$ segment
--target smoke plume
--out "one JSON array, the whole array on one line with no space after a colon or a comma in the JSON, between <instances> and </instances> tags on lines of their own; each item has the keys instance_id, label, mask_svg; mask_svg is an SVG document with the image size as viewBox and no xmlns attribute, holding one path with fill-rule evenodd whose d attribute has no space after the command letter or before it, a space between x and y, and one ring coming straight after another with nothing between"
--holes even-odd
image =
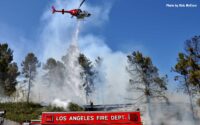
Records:
<instances>
[{"instance_id":1,"label":"smoke plume","mask_svg":"<svg viewBox=\"0 0 200 125\"><path fill-rule=\"evenodd\" d=\"M51 80L55 82L56 83L52 83L49 85L45 85L41 86L41 81L43 81L43 83L47 83L44 81L47 80L43 77L38 77L38 80L33 88L33 95L35 95L33 99L34 100L38 102L39 101L43 101L47 103L51 103L53 101L54 106L58 101L58 106L60 106L61 100L71 100L73 102L80 104L84 104L85 95L83 89L82 84L83 86L83 82L81 78L80 73L82 70L81 66L79 65L78 58L80 54L80 51L77 44L78 37L80 26L78 21L75 30L73 37L72 35L72 40L65 56L62 57L62 61L64 65L64 70L60 69L62 73L63 75L64 73L64 79L62 80L63 84L59 84L55 81L57 80ZM53 72L53 74L51 74L51 79L55 78L54 79L60 78L57 73L59 72ZM42 94L38 95L38 91L41 89L42 89L40 93ZM67 101L66 103L68 102L70 101ZM62 103L66 104L65 103L65 102ZM47 81L50 82L52 81Z\"/></svg>"}]
</instances>

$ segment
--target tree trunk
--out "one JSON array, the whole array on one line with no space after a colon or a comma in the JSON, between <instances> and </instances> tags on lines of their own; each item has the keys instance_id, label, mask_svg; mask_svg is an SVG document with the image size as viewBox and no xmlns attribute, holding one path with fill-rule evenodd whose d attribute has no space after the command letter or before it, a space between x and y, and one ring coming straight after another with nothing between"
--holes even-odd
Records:
<instances>
[{"instance_id":1,"label":"tree trunk","mask_svg":"<svg viewBox=\"0 0 200 125\"><path fill-rule=\"evenodd\" d=\"M88 95L86 93L86 104L90 104L88 102Z\"/></svg>"},{"instance_id":2,"label":"tree trunk","mask_svg":"<svg viewBox=\"0 0 200 125\"><path fill-rule=\"evenodd\" d=\"M30 65L29 68L30 72L29 70L29 75L28 88L28 92L27 99L27 103L29 103L30 94L31 84L31 76L32 78L31 74Z\"/></svg>"},{"instance_id":3,"label":"tree trunk","mask_svg":"<svg viewBox=\"0 0 200 125\"><path fill-rule=\"evenodd\" d=\"M188 90L189 98L190 104L190 108L192 112L192 117L194 121L195 125L196 125L195 120L196 122L194 114L194 108L192 100L192 95L189 89L189 87L187 88Z\"/></svg>"},{"instance_id":4,"label":"tree trunk","mask_svg":"<svg viewBox=\"0 0 200 125\"><path fill-rule=\"evenodd\" d=\"M147 110L150 121L149 120L149 125L154 125L153 122L151 111L150 100L150 96L148 95L146 95L147 105Z\"/></svg>"},{"instance_id":5,"label":"tree trunk","mask_svg":"<svg viewBox=\"0 0 200 125\"><path fill-rule=\"evenodd\" d=\"M190 104L190 108L192 112L192 116L194 123L194 125L196 125L196 122L194 114L194 108L192 100L192 94L189 88L189 86L186 80L186 77L185 79L186 87L189 97Z\"/></svg>"},{"instance_id":6,"label":"tree trunk","mask_svg":"<svg viewBox=\"0 0 200 125\"><path fill-rule=\"evenodd\" d=\"M27 103L29 103L30 91L30 82L31 82L29 77L28 88L28 92L27 99Z\"/></svg>"}]
</instances>

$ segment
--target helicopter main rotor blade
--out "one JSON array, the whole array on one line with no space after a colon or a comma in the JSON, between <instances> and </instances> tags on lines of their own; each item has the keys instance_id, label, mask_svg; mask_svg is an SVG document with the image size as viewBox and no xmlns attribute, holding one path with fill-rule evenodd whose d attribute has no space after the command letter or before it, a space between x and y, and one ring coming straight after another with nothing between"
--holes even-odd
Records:
<instances>
[{"instance_id":1,"label":"helicopter main rotor blade","mask_svg":"<svg viewBox=\"0 0 200 125\"><path fill-rule=\"evenodd\" d=\"M80 8L83 4L85 1L86 0L83 0L80 5L78 9L80 9Z\"/></svg>"}]
</instances>

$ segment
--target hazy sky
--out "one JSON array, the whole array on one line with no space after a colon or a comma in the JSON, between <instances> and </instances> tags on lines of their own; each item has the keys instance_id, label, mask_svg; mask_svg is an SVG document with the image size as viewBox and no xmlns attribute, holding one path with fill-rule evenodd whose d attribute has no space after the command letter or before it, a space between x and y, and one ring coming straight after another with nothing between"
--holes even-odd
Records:
<instances>
[{"instance_id":1,"label":"hazy sky","mask_svg":"<svg viewBox=\"0 0 200 125\"><path fill-rule=\"evenodd\" d=\"M107 45L114 51L121 51L127 53L129 53L135 50L140 50L146 55L152 57L153 62L160 70L161 74L170 74L171 67L175 64L178 52L183 50L184 42L185 40L189 39L195 35L200 35L200 0L109 0L87 0L87 4L97 6L102 6L107 4L111 5L111 9L109 15L109 19L103 23L105 24L98 27L91 27L88 31L92 32L92 33L105 39ZM36 51L34 47L35 44L41 44L36 41L38 34L41 29L40 28L41 25L46 25L41 23L41 18L44 13L44 11L49 9L49 13L51 13L50 6L57 0L0 0L0 41L6 41L10 44L17 45L18 40L24 40L25 38L27 44L26 51ZM177 8L173 7L166 7L166 4L194 4L198 7L189 7L191 8L181 7ZM65 15L67 20L71 20L70 15ZM77 0L77 5L78 7L79 0ZM91 12L93 16L96 13ZM68 9L73 9L71 8L65 8Z\"/></svg>"}]
</instances>

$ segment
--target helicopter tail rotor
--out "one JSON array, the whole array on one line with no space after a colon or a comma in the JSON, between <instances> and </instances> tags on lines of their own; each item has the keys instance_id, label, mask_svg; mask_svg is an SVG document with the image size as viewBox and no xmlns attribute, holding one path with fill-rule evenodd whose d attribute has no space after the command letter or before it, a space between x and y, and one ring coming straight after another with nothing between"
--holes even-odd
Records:
<instances>
[{"instance_id":1,"label":"helicopter tail rotor","mask_svg":"<svg viewBox=\"0 0 200 125\"><path fill-rule=\"evenodd\" d=\"M52 13L54 14L56 11L55 7L53 5L52 7Z\"/></svg>"}]
</instances>

